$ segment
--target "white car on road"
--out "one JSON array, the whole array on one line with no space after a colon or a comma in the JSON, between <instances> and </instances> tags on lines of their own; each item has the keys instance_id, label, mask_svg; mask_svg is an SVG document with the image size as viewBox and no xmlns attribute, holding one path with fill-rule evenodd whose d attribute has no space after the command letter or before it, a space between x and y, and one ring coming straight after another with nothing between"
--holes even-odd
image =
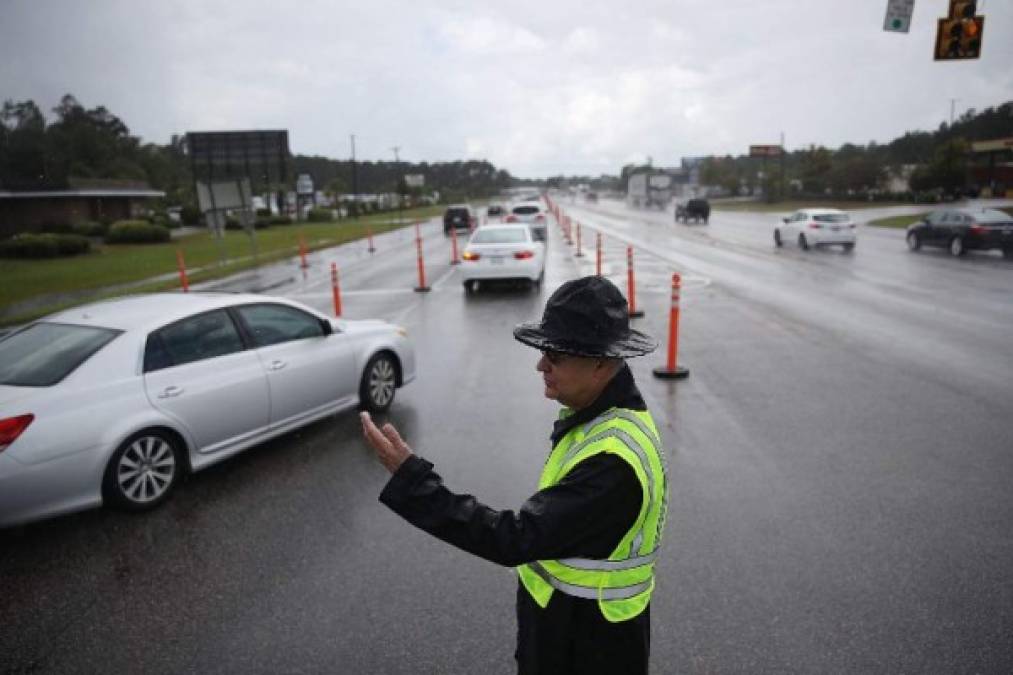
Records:
<instances>
[{"instance_id":1,"label":"white car on road","mask_svg":"<svg viewBox=\"0 0 1013 675\"><path fill-rule=\"evenodd\" d=\"M545 262L545 247L543 242L536 239L530 226L521 224L490 225L477 228L463 251L460 269L464 287L469 292L476 290L479 282L491 280L524 280L533 286L540 283L544 274Z\"/></svg>"},{"instance_id":2,"label":"white car on road","mask_svg":"<svg viewBox=\"0 0 1013 675\"><path fill-rule=\"evenodd\" d=\"M540 202L535 202L528 201L511 206L509 213L506 218L506 223L527 223L532 227L532 231L536 240L546 242L547 240L547 219L546 212Z\"/></svg>"},{"instance_id":3,"label":"white car on road","mask_svg":"<svg viewBox=\"0 0 1013 675\"><path fill-rule=\"evenodd\" d=\"M0 528L108 503L130 510L144 510L165 501L183 473L200 470L256 444L358 404L376 412L390 407L396 388L415 379L415 354L404 329L381 321L332 319L296 302L265 296L216 293L161 293L96 303L50 315L0 339Z\"/></svg>"},{"instance_id":4,"label":"white car on road","mask_svg":"<svg viewBox=\"0 0 1013 675\"><path fill-rule=\"evenodd\" d=\"M834 209L802 209L783 219L781 224L776 227L773 234L775 246L780 247L786 243L797 244L800 249L807 250L811 247L835 245L841 245L845 251L852 251L856 242L856 226L848 213Z\"/></svg>"}]
</instances>

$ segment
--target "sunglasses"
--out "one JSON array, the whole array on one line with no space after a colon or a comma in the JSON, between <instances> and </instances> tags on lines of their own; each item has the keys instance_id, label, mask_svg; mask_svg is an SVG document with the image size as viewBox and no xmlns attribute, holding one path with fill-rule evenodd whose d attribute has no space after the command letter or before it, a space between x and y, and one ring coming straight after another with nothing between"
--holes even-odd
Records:
<instances>
[{"instance_id":1,"label":"sunglasses","mask_svg":"<svg viewBox=\"0 0 1013 675\"><path fill-rule=\"evenodd\" d=\"M542 350L542 354L549 363L554 366L558 365L572 356L564 353L548 350Z\"/></svg>"}]
</instances>

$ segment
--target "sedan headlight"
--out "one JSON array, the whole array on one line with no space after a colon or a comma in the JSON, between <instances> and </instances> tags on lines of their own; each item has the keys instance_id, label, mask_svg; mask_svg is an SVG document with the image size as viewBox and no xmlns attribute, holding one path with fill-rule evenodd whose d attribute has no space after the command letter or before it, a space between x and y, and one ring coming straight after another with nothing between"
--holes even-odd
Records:
<instances>
[{"instance_id":1,"label":"sedan headlight","mask_svg":"<svg viewBox=\"0 0 1013 675\"><path fill-rule=\"evenodd\" d=\"M408 335L408 329L402 326L395 326L395 332L402 337L407 337Z\"/></svg>"}]
</instances>

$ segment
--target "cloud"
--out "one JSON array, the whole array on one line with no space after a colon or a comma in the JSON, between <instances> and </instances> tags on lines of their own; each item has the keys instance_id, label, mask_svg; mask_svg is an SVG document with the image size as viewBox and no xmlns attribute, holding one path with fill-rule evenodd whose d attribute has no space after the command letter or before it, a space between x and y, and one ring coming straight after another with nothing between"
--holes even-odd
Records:
<instances>
[{"instance_id":1,"label":"cloud","mask_svg":"<svg viewBox=\"0 0 1013 675\"><path fill-rule=\"evenodd\" d=\"M391 146L400 145L403 159L434 162L481 156L517 175L616 173L624 162L652 157L656 164L675 164L685 155L744 153L751 143L777 142L783 131L789 147L889 140L909 129L935 128L949 117L950 98L958 98L957 111L996 105L1013 98L1013 41L1003 39L1003 27L1013 25L1013 3L987 3L988 20L982 59L971 63L935 63L931 58L936 15L945 10L919 2L909 35L882 32L884 7L876 3L816 3L806 0L646 1L635 8L560 1L515 0L508 7L448 0L336 3L325 0L305 0L296 11L283 11L267 0L176 0L164 3L94 0L87 3L5 0L0 3L0 77L5 98L32 99L48 110L68 91L88 106L105 105L147 141L166 143L172 133L214 128L288 128L294 152L348 157L350 134L356 134L358 157L392 160Z\"/></svg>"}]
</instances>

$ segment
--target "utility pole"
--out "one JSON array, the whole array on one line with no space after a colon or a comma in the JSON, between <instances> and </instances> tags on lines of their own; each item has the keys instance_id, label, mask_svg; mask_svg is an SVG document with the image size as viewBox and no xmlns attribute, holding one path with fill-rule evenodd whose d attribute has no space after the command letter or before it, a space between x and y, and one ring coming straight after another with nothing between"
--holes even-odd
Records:
<instances>
[{"instance_id":1,"label":"utility pole","mask_svg":"<svg viewBox=\"0 0 1013 675\"><path fill-rule=\"evenodd\" d=\"M398 176L399 166L399 146L391 147L395 157L395 165L396 187L398 203L398 223L399 227L403 227L402 214L402 208L401 180Z\"/></svg>"},{"instance_id":2,"label":"utility pole","mask_svg":"<svg viewBox=\"0 0 1013 675\"><path fill-rule=\"evenodd\" d=\"M950 126L952 127L954 122L955 110L955 103L960 99L952 98L950 100L951 104L950 121Z\"/></svg>"},{"instance_id":3,"label":"utility pole","mask_svg":"<svg viewBox=\"0 0 1013 675\"><path fill-rule=\"evenodd\" d=\"M780 138L780 144L781 148L780 157L780 200L782 201L786 199L785 184L785 165L786 161L785 136L782 130Z\"/></svg>"},{"instance_id":4,"label":"utility pole","mask_svg":"<svg viewBox=\"0 0 1013 675\"><path fill-rule=\"evenodd\" d=\"M355 152L355 135L351 134L351 174L352 182L353 204L354 216L357 220L359 213L358 202L358 189L356 163Z\"/></svg>"}]
</instances>

